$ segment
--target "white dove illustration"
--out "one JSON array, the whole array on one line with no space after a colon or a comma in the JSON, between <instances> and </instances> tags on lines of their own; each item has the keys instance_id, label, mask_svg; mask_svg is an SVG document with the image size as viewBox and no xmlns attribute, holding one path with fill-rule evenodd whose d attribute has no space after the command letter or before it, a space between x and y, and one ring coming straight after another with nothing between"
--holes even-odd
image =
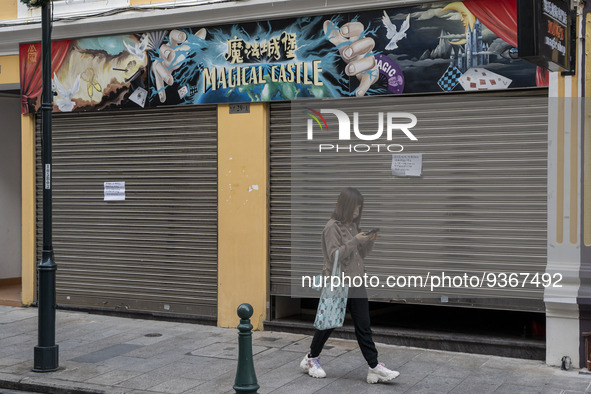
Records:
<instances>
[{"instance_id":1,"label":"white dove illustration","mask_svg":"<svg viewBox=\"0 0 591 394\"><path fill-rule=\"evenodd\" d=\"M408 14L405 20L402 24L399 32L396 26L392 23L388 14L384 10L384 16L382 17L382 21L387 30L386 36L390 41L385 48L387 50L392 50L398 48L397 43L402 39L406 37L406 32L410 26L410 14Z\"/></svg>"},{"instance_id":2,"label":"white dove illustration","mask_svg":"<svg viewBox=\"0 0 591 394\"><path fill-rule=\"evenodd\" d=\"M136 42L134 46L129 45L126 41L123 41L123 43L128 52L129 53L136 56L141 60L144 60L145 55L145 51L147 47L148 43L148 37L144 35L138 44Z\"/></svg>"},{"instance_id":3,"label":"white dove illustration","mask_svg":"<svg viewBox=\"0 0 591 394\"><path fill-rule=\"evenodd\" d=\"M60 82L54 73L53 84L58 94L62 97L56 97L55 101L60 111L65 112L71 112L75 105L75 101L72 101L73 96L77 93L80 87L80 74L76 79L71 89L66 89Z\"/></svg>"}]
</instances>

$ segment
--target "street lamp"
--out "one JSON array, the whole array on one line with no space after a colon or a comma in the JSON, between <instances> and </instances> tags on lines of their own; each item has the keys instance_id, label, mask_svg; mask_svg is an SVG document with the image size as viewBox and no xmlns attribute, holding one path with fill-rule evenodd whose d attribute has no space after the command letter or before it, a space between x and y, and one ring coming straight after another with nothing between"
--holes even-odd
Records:
<instances>
[{"instance_id":1,"label":"street lamp","mask_svg":"<svg viewBox=\"0 0 591 394\"><path fill-rule=\"evenodd\" d=\"M38 344L34 349L34 363L33 372L50 372L59 369L59 347L55 343L56 292L55 284L57 265L55 264L52 243L52 181L51 177L52 171L52 120L53 98L51 86L51 0L21 0L30 7L41 7L42 25L42 99L41 103L42 125L42 164L44 177L43 186L43 248L41 261L38 267Z\"/></svg>"}]
</instances>

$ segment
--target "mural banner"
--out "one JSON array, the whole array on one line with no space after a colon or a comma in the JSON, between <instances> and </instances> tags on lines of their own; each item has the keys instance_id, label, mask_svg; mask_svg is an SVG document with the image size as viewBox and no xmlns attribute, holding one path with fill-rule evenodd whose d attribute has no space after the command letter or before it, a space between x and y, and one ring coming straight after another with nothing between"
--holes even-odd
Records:
<instances>
[{"instance_id":1,"label":"mural banner","mask_svg":"<svg viewBox=\"0 0 591 394\"><path fill-rule=\"evenodd\" d=\"M184 28L53 42L53 77L54 111L66 112L192 104L249 102L435 92L471 91L529 87L547 84L545 75L529 63L517 58L515 0L489 1L468 0L409 7L216 26ZM40 109L41 48L39 44L20 44L22 113L33 113Z\"/></svg>"}]
</instances>

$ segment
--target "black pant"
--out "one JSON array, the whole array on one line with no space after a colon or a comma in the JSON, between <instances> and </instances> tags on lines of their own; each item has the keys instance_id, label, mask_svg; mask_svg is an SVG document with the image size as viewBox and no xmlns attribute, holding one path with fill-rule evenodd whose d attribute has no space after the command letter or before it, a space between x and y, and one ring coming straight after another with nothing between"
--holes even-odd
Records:
<instances>
[{"instance_id":1,"label":"black pant","mask_svg":"<svg viewBox=\"0 0 591 394\"><path fill-rule=\"evenodd\" d=\"M372 338L372 332L370 326L369 305L365 288L350 288L350 295L355 297L348 297L347 308L351 314L355 328L355 335L362 353L368 364L373 369L378 363L377 359L378 353ZM326 342L334 329L316 330L311 345L310 352L310 356L315 358L319 356Z\"/></svg>"}]
</instances>

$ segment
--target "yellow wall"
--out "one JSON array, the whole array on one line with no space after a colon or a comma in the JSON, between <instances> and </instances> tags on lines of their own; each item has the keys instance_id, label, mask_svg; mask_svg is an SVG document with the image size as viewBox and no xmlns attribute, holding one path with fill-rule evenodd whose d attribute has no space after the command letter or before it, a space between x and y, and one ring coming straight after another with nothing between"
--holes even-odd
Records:
<instances>
[{"instance_id":1,"label":"yellow wall","mask_svg":"<svg viewBox=\"0 0 591 394\"><path fill-rule=\"evenodd\" d=\"M268 189L268 108L266 104L250 104L250 113L242 114L229 114L229 105L218 105L218 280L218 325L222 327L236 327L240 321L235 311L241 303L250 303L255 311L251 319L254 329L262 329L266 315L268 264L267 239L268 241Z\"/></svg>"},{"instance_id":2,"label":"yellow wall","mask_svg":"<svg viewBox=\"0 0 591 394\"><path fill-rule=\"evenodd\" d=\"M169 1L171 0L130 0L130 6L147 4L160 3Z\"/></svg>"},{"instance_id":3,"label":"yellow wall","mask_svg":"<svg viewBox=\"0 0 591 394\"><path fill-rule=\"evenodd\" d=\"M583 184L584 191L583 210L583 233L584 243L586 247L591 247L591 97L591 69L591 13L586 13L586 20L585 55L585 85L584 112L585 116L583 119L584 146L583 147L583 171L584 175Z\"/></svg>"},{"instance_id":4,"label":"yellow wall","mask_svg":"<svg viewBox=\"0 0 591 394\"><path fill-rule=\"evenodd\" d=\"M19 0L0 0L0 20L6 20L17 19L18 15L17 6Z\"/></svg>"},{"instance_id":5,"label":"yellow wall","mask_svg":"<svg viewBox=\"0 0 591 394\"><path fill-rule=\"evenodd\" d=\"M0 84L9 84L20 83L19 76L19 55L9 55L7 56L0 56Z\"/></svg>"},{"instance_id":6,"label":"yellow wall","mask_svg":"<svg viewBox=\"0 0 591 394\"><path fill-rule=\"evenodd\" d=\"M28 114L26 115L21 115L21 126L22 186L22 296L21 300L23 305L28 305L32 303L34 299L36 265L35 258L35 147L35 124L33 115Z\"/></svg>"}]
</instances>

